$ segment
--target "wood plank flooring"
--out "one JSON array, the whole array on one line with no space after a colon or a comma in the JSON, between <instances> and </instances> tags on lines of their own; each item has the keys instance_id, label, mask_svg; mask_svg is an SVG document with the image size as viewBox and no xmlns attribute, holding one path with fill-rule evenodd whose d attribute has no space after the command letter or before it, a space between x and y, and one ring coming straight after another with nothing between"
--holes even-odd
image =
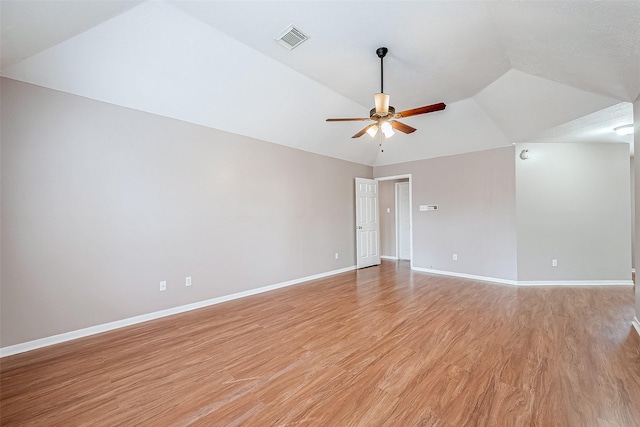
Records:
<instances>
[{"instance_id":1,"label":"wood plank flooring","mask_svg":"<svg viewBox=\"0 0 640 427\"><path fill-rule=\"evenodd\" d=\"M382 266L346 273L2 359L0 363L1 426L531 426L640 426L640 337L632 328L634 297L632 287L560 287L521 288L411 272L406 262L384 261Z\"/></svg>"}]
</instances>

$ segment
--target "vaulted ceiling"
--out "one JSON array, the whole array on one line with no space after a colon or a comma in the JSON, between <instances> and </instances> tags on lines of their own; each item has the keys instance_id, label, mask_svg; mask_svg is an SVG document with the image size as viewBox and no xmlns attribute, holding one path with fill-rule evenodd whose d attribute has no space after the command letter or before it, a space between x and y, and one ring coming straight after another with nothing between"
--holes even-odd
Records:
<instances>
[{"instance_id":1,"label":"vaulted ceiling","mask_svg":"<svg viewBox=\"0 0 640 427\"><path fill-rule=\"evenodd\" d=\"M94 1L59 1L1 0L1 75L41 86L363 164L381 165L509 145L516 142L632 142L632 136L621 137L610 131L616 126L633 122L631 103L640 96L640 1L630 1L276 1ZM411 135L398 134L383 142L385 151L380 153L379 140L364 136L356 140L349 138L366 124L361 122L326 123L328 117L365 117L373 106L373 94L380 89L380 62L374 51L382 45L390 49L385 61L385 92L391 95L391 104L400 110L441 102L447 103L447 110L403 120L419 130ZM294 50L286 50L273 39L292 23L310 38Z\"/></svg>"}]
</instances>

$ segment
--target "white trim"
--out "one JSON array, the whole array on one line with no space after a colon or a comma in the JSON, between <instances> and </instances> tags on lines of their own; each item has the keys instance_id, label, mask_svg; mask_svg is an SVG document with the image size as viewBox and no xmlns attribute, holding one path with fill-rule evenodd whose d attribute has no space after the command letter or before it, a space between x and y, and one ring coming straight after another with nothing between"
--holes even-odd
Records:
<instances>
[{"instance_id":1,"label":"white trim","mask_svg":"<svg viewBox=\"0 0 640 427\"><path fill-rule=\"evenodd\" d=\"M413 241L413 207L412 209L413 203L412 196L413 192L412 187L412 174L401 174L403 175L398 175L383 177L374 178L379 181L383 181L403 179L409 179L409 203L410 239L410 268L414 270L414 266Z\"/></svg>"},{"instance_id":2,"label":"white trim","mask_svg":"<svg viewBox=\"0 0 640 427\"><path fill-rule=\"evenodd\" d=\"M412 267L412 270L433 274L443 275L470 279L511 285L516 286L602 286L633 286L633 282L630 280L610 280L588 281L520 281L505 279L482 276L446 271L416 267Z\"/></svg>"},{"instance_id":3,"label":"white trim","mask_svg":"<svg viewBox=\"0 0 640 427\"><path fill-rule=\"evenodd\" d=\"M82 329L35 340L6 347L0 348L0 358L17 354L60 343L97 334L148 321L201 308L281 288L346 272L356 270L355 265L344 268L262 287L197 302L128 318Z\"/></svg>"},{"instance_id":4,"label":"white trim","mask_svg":"<svg viewBox=\"0 0 640 427\"><path fill-rule=\"evenodd\" d=\"M632 268L632 273L636 273L636 269L634 268Z\"/></svg>"},{"instance_id":5,"label":"white trim","mask_svg":"<svg viewBox=\"0 0 640 427\"><path fill-rule=\"evenodd\" d=\"M396 256L398 259L402 259L399 252L400 250L400 220L399 215L400 211L399 200L399 189L401 185L406 183L408 187L409 197L408 203L409 217L409 221L410 253L409 258L412 258L412 250L411 252L412 244L412 233L411 212L412 208L411 203L411 180L405 181L395 182L394 190L395 196L395 238Z\"/></svg>"},{"instance_id":6,"label":"white trim","mask_svg":"<svg viewBox=\"0 0 640 427\"><path fill-rule=\"evenodd\" d=\"M413 201L412 197L413 193L412 184L412 176L413 175L409 174L409 210L410 232L410 268L414 268L414 250L413 229Z\"/></svg>"},{"instance_id":7,"label":"white trim","mask_svg":"<svg viewBox=\"0 0 640 427\"><path fill-rule=\"evenodd\" d=\"M634 317L634 319L632 323L637 333L640 335L640 319L639 321L637 317Z\"/></svg>"},{"instance_id":8,"label":"white trim","mask_svg":"<svg viewBox=\"0 0 640 427\"><path fill-rule=\"evenodd\" d=\"M419 267L412 267L412 270L433 274L451 276L489 282L501 283L502 284L517 285L517 282L513 280L495 278L491 277L480 276L454 272L423 268Z\"/></svg>"},{"instance_id":9,"label":"white trim","mask_svg":"<svg viewBox=\"0 0 640 427\"><path fill-rule=\"evenodd\" d=\"M402 179L411 179L411 175L413 174L404 174L400 175L390 176L374 178L375 179L381 181L395 180Z\"/></svg>"},{"instance_id":10,"label":"white trim","mask_svg":"<svg viewBox=\"0 0 640 427\"><path fill-rule=\"evenodd\" d=\"M398 258L393 256L389 256L381 255L380 258L383 259L397 261L398 259Z\"/></svg>"},{"instance_id":11,"label":"white trim","mask_svg":"<svg viewBox=\"0 0 640 427\"><path fill-rule=\"evenodd\" d=\"M396 181L394 184L394 208L395 216L394 220L395 234L394 245L395 243L395 254L397 260L400 256L399 251L399 224L398 215L399 211L398 206L398 188L399 182Z\"/></svg>"},{"instance_id":12,"label":"white trim","mask_svg":"<svg viewBox=\"0 0 640 427\"><path fill-rule=\"evenodd\" d=\"M633 286L633 282L630 280L590 280L588 281L518 281L516 285L523 286Z\"/></svg>"}]
</instances>

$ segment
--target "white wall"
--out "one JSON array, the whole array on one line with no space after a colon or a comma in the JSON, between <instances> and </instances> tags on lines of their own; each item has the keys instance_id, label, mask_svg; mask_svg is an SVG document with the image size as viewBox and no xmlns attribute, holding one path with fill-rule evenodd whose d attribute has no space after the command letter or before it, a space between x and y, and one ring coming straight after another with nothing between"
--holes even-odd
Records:
<instances>
[{"instance_id":1,"label":"white wall","mask_svg":"<svg viewBox=\"0 0 640 427\"><path fill-rule=\"evenodd\" d=\"M1 145L2 200L1 207L1 347L8 346L79 329L355 265L354 176L372 177L372 168L68 94L2 78ZM168 291L160 293L159 281L168 281ZM184 287L185 276L192 276L194 286Z\"/></svg>"},{"instance_id":2,"label":"white wall","mask_svg":"<svg viewBox=\"0 0 640 427\"><path fill-rule=\"evenodd\" d=\"M516 280L516 235L514 147L508 147L385 166L374 167L374 177L412 174L413 256L413 267L508 280ZM439 211L419 212L419 205L439 205ZM458 260L453 262L452 253L458 254Z\"/></svg>"},{"instance_id":3,"label":"white wall","mask_svg":"<svg viewBox=\"0 0 640 427\"><path fill-rule=\"evenodd\" d=\"M612 280L627 281L631 279L631 219L629 149L627 144L601 143L555 143L551 144L517 144L515 152L518 256L518 281L593 281ZM530 158L524 161L519 157L520 151L529 149ZM552 267L552 258L557 260L557 267Z\"/></svg>"}]
</instances>

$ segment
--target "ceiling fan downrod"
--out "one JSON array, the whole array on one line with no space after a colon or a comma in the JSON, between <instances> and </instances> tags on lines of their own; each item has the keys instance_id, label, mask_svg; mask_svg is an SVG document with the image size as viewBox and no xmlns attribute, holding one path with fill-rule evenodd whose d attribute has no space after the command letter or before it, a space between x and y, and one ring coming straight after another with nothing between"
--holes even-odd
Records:
<instances>
[{"instance_id":1,"label":"ceiling fan downrod","mask_svg":"<svg viewBox=\"0 0 640 427\"><path fill-rule=\"evenodd\" d=\"M383 86L383 60L389 50L385 47L381 47L376 50L376 55L380 58L381 62L381 89L380 93L384 93Z\"/></svg>"},{"instance_id":2,"label":"ceiling fan downrod","mask_svg":"<svg viewBox=\"0 0 640 427\"><path fill-rule=\"evenodd\" d=\"M389 104L389 95L384 93L384 67L383 69L384 58L389 50L385 47L381 47L376 50L376 55L380 58L381 62L381 92L374 95L375 109L371 110L370 115L373 119L374 115L378 119L383 118L396 111Z\"/></svg>"}]
</instances>

